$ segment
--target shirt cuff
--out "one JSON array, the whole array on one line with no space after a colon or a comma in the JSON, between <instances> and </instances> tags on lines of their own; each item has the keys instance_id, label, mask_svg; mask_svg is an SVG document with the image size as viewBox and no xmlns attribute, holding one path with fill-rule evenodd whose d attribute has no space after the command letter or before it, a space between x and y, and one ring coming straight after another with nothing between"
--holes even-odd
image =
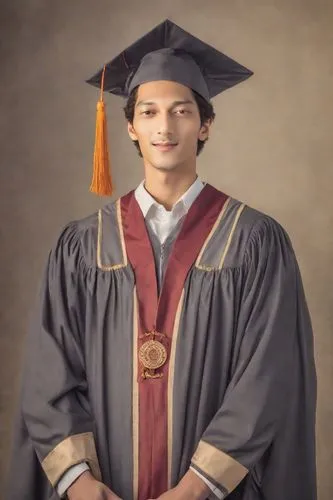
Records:
<instances>
[{"instance_id":1,"label":"shirt cuff","mask_svg":"<svg viewBox=\"0 0 333 500\"><path fill-rule=\"evenodd\" d=\"M86 471L90 469L87 463L83 462L69 468L61 478L58 483L56 487L57 493L60 498L63 498L66 493L68 489L81 474Z\"/></svg>"},{"instance_id":2,"label":"shirt cuff","mask_svg":"<svg viewBox=\"0 0 333 500\"><path fill-rule=\"evenodd\" d=\"M225 495L218 487L217 487L212 483L198 471L194 468L191 466L190 465L190 469L200 477L200 479L202 479L210 489L215 496L215 498L219 498L217 499L222 500L227 497ZM208 497L211 498L211 497L212 496Z\"/></svg>"}]
</instances>

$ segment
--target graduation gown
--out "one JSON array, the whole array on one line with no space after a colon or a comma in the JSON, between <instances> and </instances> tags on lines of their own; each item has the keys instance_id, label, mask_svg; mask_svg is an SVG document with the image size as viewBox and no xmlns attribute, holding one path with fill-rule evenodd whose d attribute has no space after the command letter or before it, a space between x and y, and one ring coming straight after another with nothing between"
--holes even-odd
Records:
<instances>
[{"instance_id":1,"label":"graduation gown","mask_svg":"<svg viewBox=\"0 0 333 500\"><path fill-rule=\"evenodd\" d=\"M316 381L311 324L296 259L288 236L277 222L206 184L184 219L164 266L162 287L159 293L157 278L157 262L142 214L133 191L88 218L68 224L50 253L28 342L20 409L16 425L8 500L54 500L58 498L54 486L69 467L86 460L94 474L124 500L144 500L154 498L176 484L191 466L217 486L232 500L316 500L315 429ZM145 369L144 346L151 339L158 341L167 359L155 370ZM151 356L161 355L158 348Z\"/></svg>"}]
</instances>

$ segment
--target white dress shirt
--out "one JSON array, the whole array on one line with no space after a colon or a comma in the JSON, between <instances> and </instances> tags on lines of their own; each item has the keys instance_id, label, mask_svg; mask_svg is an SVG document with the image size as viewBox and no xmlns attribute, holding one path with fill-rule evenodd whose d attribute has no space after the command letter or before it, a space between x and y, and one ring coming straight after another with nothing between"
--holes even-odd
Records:
<instances>
[{"instance_id":1,"label":"white dress shirt","mask_svg":"<svg viewBox=\"0 0 333 500\"><path fill-rule=\"evenodd\" d=\"M201 180L198 177L181 198L177 201L170 211L166 210L163 205L159 204L144 187L144 181L142 181L135 191L135 197L140 207L146 222L157 236L161 244L163 244L180 219L186 214L197 197L200 193L204 186Z\"/></svg>"},{"instance_id":2,"label":"white dress shirt","mask_svg":"<svg viewBox=\"0 0 333 500\"><path fill-rule=\"evenodd\" d=\"M156 235L162 245L181 218L186 215L191 206L204 187L204 183L197 177L195 181L185 193L175 204L170 211L166 210L163 205L159 204L144 187L144 181L141 182L135 191L135 197L139 205L146 222ZM70 486L82 473L90 469L86 463L81 463L70 468L63 476L58 483L57 490L59 496L63 497ZM213 484L192 467L190 467L192 471L196 473L209 487L216 497L221 500L226 496Z\"/></svg>"}]
</instances>

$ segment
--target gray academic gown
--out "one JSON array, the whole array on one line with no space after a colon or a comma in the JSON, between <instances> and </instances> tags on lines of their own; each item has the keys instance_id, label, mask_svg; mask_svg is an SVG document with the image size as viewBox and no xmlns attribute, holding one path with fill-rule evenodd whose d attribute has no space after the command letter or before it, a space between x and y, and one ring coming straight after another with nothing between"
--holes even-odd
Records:
<instances>
[{"instance_id":1,"label":"gray academic gown","mask_svg":"<svg viewBox=\"0 0 333 500\"><path fill-rule=\"evenodd\" d=\"M147 232L143 216L132 192L88 218L68 224L50 254L28 340L20 408L16 425L7 500L45 500L58 498L53 487L68 467L83 460L88 462L94 474L125 500L144 500L154 498L177 483L191 465L233 500L316 500L315 437L316 380L311 325L298 267L289 238L281 226L271 218L225 195L207 184L166 242L162 252L156 236ZM158 369L147 369L141 353L149 340L159 341L168 357Z\"/></svg>"}]
</instances>

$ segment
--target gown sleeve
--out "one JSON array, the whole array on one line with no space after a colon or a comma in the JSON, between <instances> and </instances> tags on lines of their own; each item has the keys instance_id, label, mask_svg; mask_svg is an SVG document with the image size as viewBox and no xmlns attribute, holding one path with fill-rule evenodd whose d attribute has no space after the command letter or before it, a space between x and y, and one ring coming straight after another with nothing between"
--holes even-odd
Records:
<instances>
[{"instance_id":1,"label":"gown sleeve","mask_svg":"<svg viewBox=\"0 0 333 500\"><path fill-rule=\"evenodd\" d=\"M249 237L243 259L243 275L241 295L235 338L239 339L230 380L221 406L206 429L192 458L191 465L212 481L227 495L235 489L279 436L282 426L290 424L292 428L299 428L298 436L309 443L313 442L316 383L313 353L313 338L311 324L296 260L289 238L281 226L268 216L254 224ZM300 446L300 442L295 442L290 445L296 449ZM311 475L312 471L305 468L301 472ZM288 460L286 446L283 460ZM286 498L280 488L280 498ZM300 374L304 385L299 384ZM290 440L296 439L296 435L291 435Z\"/></svg>"},{"instance_id":2,"label":"gown sleeve","mask_svg":"<svg viewBox=\"0 0 333 500\"><path fill-rule=\"evenodd\" d=\"M85 291L82 268L83 264L80 249L80 242L75 223L71 223L64 230L50 254L43 278L40 292L28 337L23 376L23 386L21 402L22 415L30 439L39 461L50 483L54 486L70 467L83 461L88 463L93 474L100 479L100 472L93 435L94 427L88 400L88 390L85 371L84 341Z\"/></svg>"}]
</instances>

